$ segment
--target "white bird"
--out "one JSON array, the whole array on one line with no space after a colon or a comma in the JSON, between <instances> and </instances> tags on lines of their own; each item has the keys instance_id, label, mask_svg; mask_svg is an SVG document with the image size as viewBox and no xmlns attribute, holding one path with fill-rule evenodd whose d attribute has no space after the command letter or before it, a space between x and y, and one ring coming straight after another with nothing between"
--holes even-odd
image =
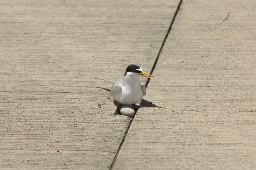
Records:
<instances>
[{"instance_id":1,"label":"white bird","mask_svg":"<svg viewBox=\"0 0 256 170\"><path fill-rule=\"evenodd\" d=\"M144 84L143 85L140 79L140 76L143 76L149 78L152 76L148 73L143 71L142 68L136 65L133 64L128 66L126 70L125 75L116 81L113 85L110 93L114 100L118 108L116 109L120 109L122 105L131 105L138 104L142 101L143 97L146 93L146 88Z\"/></svg>"}]
</instances>

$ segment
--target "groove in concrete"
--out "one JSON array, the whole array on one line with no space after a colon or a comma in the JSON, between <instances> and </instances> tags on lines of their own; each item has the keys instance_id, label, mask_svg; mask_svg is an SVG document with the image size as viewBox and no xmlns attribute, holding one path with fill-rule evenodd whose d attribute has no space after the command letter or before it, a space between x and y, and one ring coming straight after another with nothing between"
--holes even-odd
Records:
<instances>
[{"instance_id":1,"label":"groove in concrete","mask_svg":"<svg viewBox=\"0 0 256 170\"><path fill-rule=\"evenodd\" d=\"M154 63L151 69L150 74L152 75L159 59L164 46L167 39L171 30L177 15L180 9L181 5L183 2L183 0L180 0L175 12L169 27L162 43L157 56L155 59ZM146 83L146 88L148 84L149 84L150 80L149 78Z\"/></svg>"},{"instance_id":2,"label":"groove in concrete","mask_svg":"<svg viewBox=\"0 0 256 170\"><path fill-rule=\"evenodd\" d=\"M127 128L125 132L122 140L119 146L114 158L111 164L109 169L112 170L113 168L119 153L125 140L131 125L134 118L132 118L129 122Z\"/></svg>"},{"instance_id":3,"label":"groove in concrete","mask_svg":"<svg viewBox=\"0 0 256 170\"><path fill-rule=\"evenodd\" d=\"M164 46L169 34L171 30L177 15L180 9L181 5L183 2L183 0L180 0L178 5L176 9L173 17L165 36L158 53L156 58L155 59L155 60L151 69L150 74L152 75L154 70L156 67L157 63L159 59ZM127 128L125 132L122 140L115 155L113 160L111 164L109 169L112 170L114 166L120 151L126 138L132 123L136 115L136 112L133 118L132 117L128 124ZM147 87L148 83L149 85L150 80L151 79L148 79L145 86Z\"/></svg>"}]
</instances>

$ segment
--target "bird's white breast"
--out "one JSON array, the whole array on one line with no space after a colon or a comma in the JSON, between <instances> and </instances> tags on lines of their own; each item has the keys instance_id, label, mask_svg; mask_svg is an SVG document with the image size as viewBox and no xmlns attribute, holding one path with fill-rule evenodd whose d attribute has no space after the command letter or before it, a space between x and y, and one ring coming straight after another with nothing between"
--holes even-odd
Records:
<instances>
[{"instance_id":1,"label":"bird's white breast","mask_svg":"<svg viewBox=\"0 0 256 170\"><path fill-rule=\"evenodd\" d=\"M126 104L129 105L141 102L141 101L143 97L143 93L141 87L141 82L139 78L135 77L132 77L126 76L122 78L122 83L121 81L122 86L122 90L118 93L113 96L116 101L122 104Z\"/></svg>"}]
</instances>

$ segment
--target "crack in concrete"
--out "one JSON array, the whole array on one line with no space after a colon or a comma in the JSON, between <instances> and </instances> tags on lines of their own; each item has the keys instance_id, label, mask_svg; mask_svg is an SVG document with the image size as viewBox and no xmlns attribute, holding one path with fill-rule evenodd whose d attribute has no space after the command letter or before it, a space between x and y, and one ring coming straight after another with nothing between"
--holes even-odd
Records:
<instances>
[{"instance_id":1,"label":"crack in concrete","mask_svg":"<svg viewBox=\"0 0 256 170\"><path fill-rule=\"evenodd\" d=\"M226 21L227 21L230 15L230 10L227 15L222 21L220 24L222 24Z\"/></svg>"},{"instance_id":2,"label":"crack in concrete","mask_svg":"<svg viewBox=\"0 0 256 170\"><path fill-rule=\"evenodd\" d=\"M162 43L157 56L155 59L154 63L150 72L150 73L152 76L154 71L156 67L156 66L161 54L166 41L168 37L173 25L177 15L180 10L180 8L183 2L183 0L180 0L175 12L169 27ZM150 79L147 79L146 85L145 86L147 87L150 81Z\"/></svg>"},{"instance_id":3,"label":"crack in concrete","mask_svg":"<svg viewBox=\"0 0 256 170\"><path fill-rule=\"evenodd\" d=\"M169 35L175 20L177 15L180 10L181 5L183 2L183 0L180 0L178 5L176 9L173 17L171 22L169 26L166 34L160 48L156 58L151 69L150 74L152 75L156 67L157 63L159 59L164 46L167 39ZM109 170L112 170L118 157L120 151L126 138L132 123L135 117L137 112L136 112L134 116L129 122L123 137L121 142L115 155L111 164L109 168ZM150 81L148 78L145 86L147 87Z\"/></svg>"}]
</instances>

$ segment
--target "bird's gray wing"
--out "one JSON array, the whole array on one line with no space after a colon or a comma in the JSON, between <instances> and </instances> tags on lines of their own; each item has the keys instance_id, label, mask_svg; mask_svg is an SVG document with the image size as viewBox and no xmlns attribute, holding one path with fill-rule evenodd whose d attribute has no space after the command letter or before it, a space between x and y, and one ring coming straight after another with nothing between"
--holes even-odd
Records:
<instances>
[{"instance_id":1,"label":"bird's gray wing","mask_svg":"<svg viewBox=\"0 0 256 170\"><path fill-rule=\"evenodd\" d=\"M121 79L120 79L116 81L113 85L111 89L110 95L112 96L117 93L122 89Z\"/></svg>"},{"instance_id":2,"label":"bird's gray wing","mask_svg":"<svg viewBox=\"0 0 256 170\"><path fill-rule=\"evenodd\" d=\"M146 95L146 86L145 85L141 83L141 87L143 94L143 96Z\"/></svg>"}]
</instances>

